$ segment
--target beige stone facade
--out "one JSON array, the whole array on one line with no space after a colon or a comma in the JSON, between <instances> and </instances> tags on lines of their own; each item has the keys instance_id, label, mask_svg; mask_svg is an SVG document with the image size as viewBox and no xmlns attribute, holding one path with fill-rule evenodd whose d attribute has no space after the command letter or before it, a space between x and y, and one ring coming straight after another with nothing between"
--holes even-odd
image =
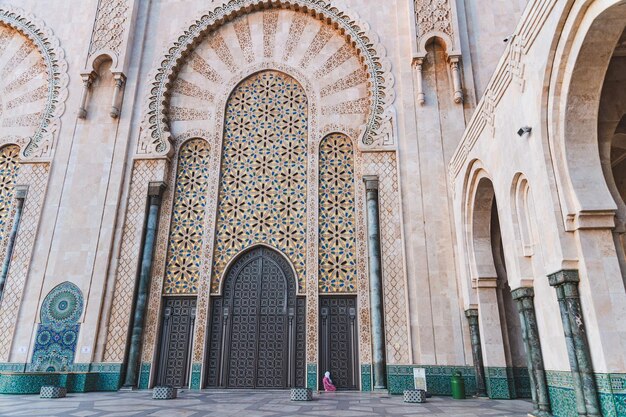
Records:
<instances>
[{"instance_id":1,"label":"beige stone facade","mask_svg":"<svg viewBox=\"0 0 626 417\"><path fill-rule=\"evenodd\" d=\"M232 334L227 320L236 305L228 282L240 259L257 250L279 254L287 264L285 290L294 302L294 329L295 381L315 388L325 362L326 301L353 309L349 338L352 388L371 390L377 320L372 310L372 222L364 177L376 176L387 388L395 394L413 386L413 368L424 367L431 391L449 395L451 372L461 370L470 393L480 392L482 383L492 398L532 397L539 408L542 384L555 415L565 415L577 407L585 415L621 415L626 382L626 294L624 150L626 92L624 86L626 3L616 0L316 0L89 0L0 1L1 152L0 253L8 266L0 302L0 370L9 372L88 372L100 389L117 389L126 380L129 357L139 360L136 384L146 389L164 381L168 369L182 366L185 385L210 388L215 367L221 375ZM170 312L186 310L183 365L167 363ZM520 312L519 288L533 288L536 325ZM19 170L9 163L19 146ZM531 358L538 348L542 369ZM478 328L467 318L477 311ZM562 288L573 292L559 302ZM596 375L591 384L580 375Z\"/></svg>"}]
</instances>

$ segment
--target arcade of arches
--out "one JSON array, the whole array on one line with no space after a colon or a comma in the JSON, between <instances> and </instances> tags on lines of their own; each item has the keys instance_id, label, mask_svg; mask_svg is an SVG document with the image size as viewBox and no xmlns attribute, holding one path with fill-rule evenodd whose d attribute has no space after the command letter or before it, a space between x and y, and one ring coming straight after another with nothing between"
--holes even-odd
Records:
<instances>
[{"instance_id":1,"label":"arcade of arches","mask_svg":"<svg viewBox=\"0 0 626 417\"><path fill-rule=\"evenodd\" d=\"M413 376L424 370L427 389L435 395L451 395L451 375L461 371L467 394L499 399L526 398L533 416L626 416L626 193L626 0L524 0L498 3L490 0L393 0L382 6L365 0L187 0L183 8L178 0L69 0L64 7L51 7L55 0L24 0L0 4L0 343L0 393L35 393L43 384L58 383L75 392L166 385L196 389L320 389L324 372L329 370L338 389L400 393L423 381Z\"/></svg>"}]
</instances>

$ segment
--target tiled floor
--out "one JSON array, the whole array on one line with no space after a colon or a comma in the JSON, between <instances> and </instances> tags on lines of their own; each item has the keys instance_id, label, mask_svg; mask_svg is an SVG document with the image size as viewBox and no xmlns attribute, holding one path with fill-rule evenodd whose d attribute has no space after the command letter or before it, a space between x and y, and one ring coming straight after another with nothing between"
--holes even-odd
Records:
<instances>
[{"instance_id":1,"label":"tiled floor","mask_svg":"<svg viewBox=\"0 0 626 417\"><path fill-rule=\"evenodd\" d=\"M314 395L314 402L291 402L288 391L232 391L181 391L177 400L152 400L150 391L103 393L70 394L64 399L44 400L35 395L29 396L7 395L0 396L0 416L73 417L118 417L135 416L180 417L228 416L245 417L319 416L332 417L392 416L397 417L420 416L493 417L523 417L532 408L530 402L521 400L504 400L472 399L456 401L448 397L433 397L423 404L404 404L402 396L350 392Z\"/></svg>"}]
</instances>

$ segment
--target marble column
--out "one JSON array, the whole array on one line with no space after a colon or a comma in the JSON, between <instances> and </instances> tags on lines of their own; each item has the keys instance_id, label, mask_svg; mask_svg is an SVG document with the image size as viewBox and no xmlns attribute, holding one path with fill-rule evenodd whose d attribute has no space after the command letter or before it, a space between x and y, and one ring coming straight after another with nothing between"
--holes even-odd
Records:
<instances>
[{"instance_id":1,"label":"marble column","mask_svg":"<svg viewBox=\"0 0 626 417\"><path fill-rule=\"evenodd\" d=\"M27 192L27 187L16 187L15 194L15 199L16 207L14 215L12 227L8 239L7 248L0 275L0 301L4 293L4 289L11 261L16 238L20 223L23 210L23 207Z\"/></svg>"},{"instance_id":2,"label":"marble column","mask_svg":"<svg viewBox=\"0 0 626 417\"><path fill-rule=\"evenodd\" d=\"M382 279L381 249L380 236L379 207L378 188L379 184L377 176L365 176L367 220L370 299L373 358L373 373L374 389L386 389L386 375L385 342Z\"/></svg>"},{"instance_id":3,"label":"marble column","mask_svg":"<svg viewBox=\"0 0 626 417\"><path fill-rule=\"evenodd\" d=\"M577 270L562 270L548 276L550 285L555 288L559 305L571 370L577 409L579 416L601 416L596 387L583 317L578 289L579 278Z\"/></svg>"},{"instance_id":4,"label":"marble column","mask_svg":"<svg viewBox=\"0 0 626 417\"><path fill-rule=\"evenodd\" d=\"M123 387L128 388L136 387L138 376L141 345L147 305L154 251L156 240L157 228L159 211L161 203L161 195L165 188L165 184L161 182L156 183L150 183L148 192L149 204L148 214L145 226L145 234L141 260L139 278L136 293L136 298L134 309L130 345L126 368L125 379Z\"/></svg>"},{"instance_id":5,"label":"marble column","mask_svg":"<svg viewBox=\"0 0 626 417\"><path fill-rule=\"evenodd\" d=\"M534 288L519 288L512 291L512 298L515 300L520 317L522 336L526 351L527 365L530 377L531 391L534 408L533 414L537 417L546 417L551 416L551 409L543 360L534 304Z\"/></svg>"},{"instance_id":6,"label":"marble column","mask_svg":"<svg viewBox=\"0 0 626 417\"><path fill-rule=\"evenodd\" d=\"M476 395L479 397L487 397L484 368L480 335L478 316L478 309L467 309L465 312L469 325L472 350L472 354L476 377Z\"/></svg>"}]
</instances>

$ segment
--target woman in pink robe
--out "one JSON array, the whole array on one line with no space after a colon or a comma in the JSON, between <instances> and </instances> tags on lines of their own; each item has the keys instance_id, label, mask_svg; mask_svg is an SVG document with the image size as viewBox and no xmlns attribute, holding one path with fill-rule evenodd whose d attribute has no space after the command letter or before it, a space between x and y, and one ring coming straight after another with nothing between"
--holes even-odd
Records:
<instances>
[{"instance_id":1,"label":"woman in pink robe","mask_svg":"<svg viewBox=\"0 0 626 417\"><path fill-rule=\"evenodd\" d=\"M336 387L334 385L330 377L330 372L326 371L324 376L323 381L324 388L326 392L332 392L336 391Z\"/></svg>"}]
</instances>

